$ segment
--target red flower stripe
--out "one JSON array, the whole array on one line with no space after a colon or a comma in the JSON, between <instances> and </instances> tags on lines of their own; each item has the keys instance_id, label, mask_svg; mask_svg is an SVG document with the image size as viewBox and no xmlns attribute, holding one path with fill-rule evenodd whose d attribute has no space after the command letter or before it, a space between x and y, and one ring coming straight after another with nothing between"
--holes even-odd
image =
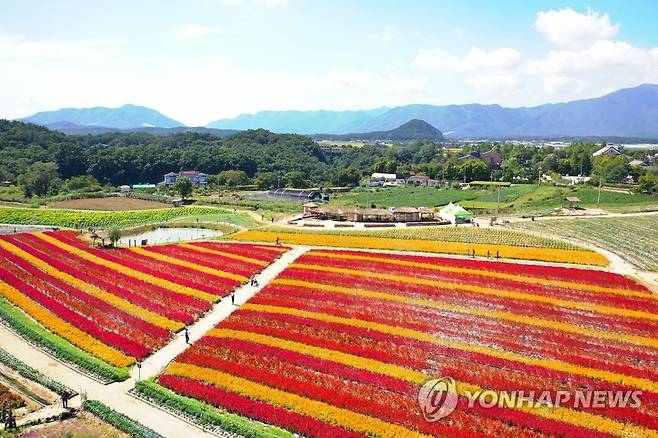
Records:
<instances>
[{"instance_id":1,"label":"red flower stripe","mask_svg":"<svg viewBox=\"0 0 658 438\"><path fill-rule=\"evenodd\" d=\"M96 323L78 314L51 298L43 294L24 282L19 280L4 269L0 268L0 279L6 283L19 290L34 301L52 312L56 315L104 343L107 345L113 346L133 357L140 359L150 354L149 349L139 343L120 335L99 327Z\"/></svg>"},{"instance_id":2,"label":"red flower stripe","mask_svg":"<svg viewBox=\"0 0 658 438\"><path fill-rule=\"evenodd\" d=\"M172 245L170 246L156 246L144 248L148 251L165 255L181 260L213 268L222 271L242 275L248 277L255 272L260 270L262 267L256 264L248 263L229 258L216 255L205 254L184 248ZM235 284L239 284L236 280Z\"/></svg>"},{"instance_id":3,"label":"red flower stripe","mask_svg":"<svg viewBox=\"0 0 658 438\"><path fill-rule=\"evenodd\" d=\"M168 375L164 375L159 378L159 383L178 393L204 400L212 404L253 419L277 424L288 429L304 435L322 438L333 438L337 437L354 438L365 436L325 422L259 401L255 401L212 385L190 379Z\"/></svg>"},{"instance_id":4,"label":"red flower stripe","mask_svg":"<svg viewBox=\"0 0 658 438\"><path fill-rule=\"evenodd\" d=\"M240 243L227 243L211 241L201 241L199 242L190 242L191 245L224 252L251 258L267 262L270 262L279 257L283 253L278 249L290 249L287 247L266 246Z\"/></svg>"}]
</instances>

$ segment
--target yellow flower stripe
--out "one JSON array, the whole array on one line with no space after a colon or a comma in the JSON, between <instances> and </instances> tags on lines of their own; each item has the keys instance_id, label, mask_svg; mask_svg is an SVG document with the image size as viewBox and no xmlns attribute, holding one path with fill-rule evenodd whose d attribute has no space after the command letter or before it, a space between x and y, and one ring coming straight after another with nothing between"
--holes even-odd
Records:
<instances>
[{"instance_id":1,"label":"yellow flower stripe","mask_svg":"<svg viewBox=\"0 0 658 438\"><path fill-rule=\"evenodd\" d=\"M180 363L174 363L166 370L167 374L188 378L209 383L254 400L264 401L325 422L337 424L353 431L365 434L373 434L378 437L398 437L423 438L429 436L408 429L398 425L332 405L327 403L294 394L213 369L201 367L192 364Z\"/></svg>"},{"instance_id":2,"label":"yellow flower stripe","mask_svg":"<svg viewBox=\"0 0 658 438\"><path fill-rule=\"evenodd\" d=\"M413 305L483 317L489 317L524 324L598 338L625 342L657 348L658 344L656 339L641 336L622 334L586 328L578 325L532 317L508 312L474 308L442 303L430 300L419 299L376 291L336 286L284 278L276 278L270 284L310 288L323 291L377 299Z\"/></svg>"},{"instance_id":3,"label":"yellow flower stripe","mask_svg":"<svg viewBox=\"0 0 658 438\"><path fill-rule=\"evenodd\" d=\"M557 306L625 317L630 317L654 321L658 321L658 314L623 308L594 304L584 303L545 296L505 290L488 288L480 286L419 278L408 276L356 270L300 263L293 263L289 267L300 269L337 273L367 278L375 278L381 280L387 280L454 290L468 291L484 295L488 295L521 300L544 303Z\"/></svg>"},{"instance_id":4,"label":"yellow flower stripe","mask_svg":"<svg viewBox=\"0 0 658 438\"><path fill-rule=\"evenodd\" d=\"M239 282L243 282L247 280L247 277L241 275L223 271L183 260L168 256L141 248L131 248L131 251L163 262L188 268L211 275L223 278L234 280Z\"/></svg>"},{"instance_id":5,"label":"yellow flower stripe","mask_svg":"<svg viewBox=\"0 0 658 438\"><path fill-rule=\"evenodd\" d=\"M43 307L33 301L24 295L18 290L8 284L0 281L0 294L37 321L48 330L61 337L85 351L114 366L119 367L124 367L129 366L135 363L135 359L101 342L75 327Z\"/></svg>"},{"instance_id":6,"label":"yellow flower stripe","mask_svg":"<svg viewBox=\"0 0 658 438\"><path fill-rule=\"evenodd\" d=\"M374 254L363 253L364 255L345 254L338 252L326 252L310 251L306 255L317 257L324 257L326 258L376 262L438 271L442 272L471 274L480 276L510 280L526 283L540 283L546 286L562 287L590 292L598 292L652 299L658 300L658 295L645 290L637 290L621 289L589 284L568 281L547 279L530 275L517 275L500 272L433 264L429 263L390 258L378 257Z\"/></svg>"},{"instance_id":7,"label":"yellow flower stripe","mask_svg":"<svg viewBox=\"0 0 658 438\"><path fill-rule=\"evenodd\" d=\"M267 266L268 262L261 260L227 252L211 249L204 247L187 243L183 243L176 246L188 249L207 254L217 255L228 258L248 263L255 264L261 266Z\"/></svg>"},{"instance_id":8,"label":"yellow flower stripe","mask_svg":"<svg viewBox=\"0 0 658 438\"><path fill-rule=\"evenodd\" d=\"M126 300L83 281L67 273L58 270L42 260L30 254L18 247L3 240L0 240L0 247L25 260L42 271L79 289L120 309L136 317L159 327L172 331L179 331L184 327L184 323L171 320L163 316L135 305Z\"/></svg>"},{"instance_id":9,"label":"yellow flower stripe","mask_svg":"<svg viewBox=\"0 0 658 438\"><path fill-rule=\"evenodd\" d=\"M521 363L525 365L536 366L572 374L576 374L617 384L622 384L653 392L658 392L658 383L651 380L602 370L585 367L558 360L539 358L501 350L494 348L468 344L463 342L437 337L430 334L415 330L356 319L339 317L331 315L305 311L289 308L276 306L253 304L244 304L242 308L263 312L295 316L326 322L336 323L384 333L390 335L404 337L473 353L482 354L497 358Z\"/></svg>"},{"instance_id":10,"label":"yellow flower stripe","mask_svg":"<svg viewBox=\"0 0 658 438\"><path fill-rule=\"evenodd\" d=\"M206 335L224 338L231 338L253 342L284 349L314 357L389 376L410 382L419 385L423 384L432 377L420 372L395 365L337 351L308 345L301 343L259 334L228 329L213 329ZM531 407L525 405L515 409L546 418L618 436L628 437L629 436L658 437L658 432L644 427L631 424L625 424L609 418L561 407L543 406ZM457 393L463 396L468 392L472 394L483 389L476 385L465 382L456 382Z\"/></svg>"},{"instance_id":11,"label":"yellow flower stripe","mask_svg":"<svg viewBox=\"0 0 658 438\"><path fill-rule=\"evenodd\" d=\"M218 296L202 291L174 283L167 280L134 270L125 266L94 255L86 251L81 250L49 236L43 233L35 233L36 236L62 249L80 257L86 260L116 271L128 276L180 293L211 302L217 301Z\"/></svg>"},{"instance_id":12,"label":"yellow flower stripe","mask_svg":"<svg viewBox=\"0 0 658 438\"><path fill-rule=\"evenodd\" d=\"M303 234L270 232L250 230L234 233L229 238L244 241L254 241L275 242L278 237L284 244L296 244L316 246L327 246L372 249L382 249L457 254L464 255L468 251L475 249L477 254L484 255L488 250L494 253L499 252L501 257L505 258L535 260L563 263L569 263L608 266L608 261L603 255L592 251L556 249L502 245L404 239L320 234Z\"/></svg>"}]
</instances>

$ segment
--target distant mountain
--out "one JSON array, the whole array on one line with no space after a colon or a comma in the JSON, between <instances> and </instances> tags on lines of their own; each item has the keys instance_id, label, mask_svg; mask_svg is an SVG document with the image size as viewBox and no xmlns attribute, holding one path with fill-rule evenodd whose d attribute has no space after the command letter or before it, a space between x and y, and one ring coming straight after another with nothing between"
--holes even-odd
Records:
<instances>
[{"instance_id":1,"label":"distant mountain","mask_svg":"<svg viewBox=\"0 0 658 438\"><path fill-rule=\"evenodd\" d=\"M416 104L358 112L314 111L310 112L290 111L268 111L252 115L245 115L229 120L219 121L222 128L245 129L244 122L249 121L249 128L261 127L278 132L344 134L355 132L380 132L394 129L410 120L417 119L422 120L441 130L446 136L456 138L589 137L621 137L658 138L658 85L645 84L634 88L622 89L601 97L556 104L549 104L533 107L510 108L497 105L485 105L477 104L436 106ZM310 119L318 123L304 123Z\"/></svg>"},{"instance_id":2,"label":"distant mountain","mask_svg":"<svg viewBox=\"0 0 658 438\"><path fill-rule=\"evenodd\" d=\"M117 108L98 107L88 108L65 108L53 111L40 112L20 120L46 126L67 122L73 125L102 127L106 128L125 129L149 127L171 128L184 126L183 124L152 109L135 105L127 104Z\"/></svg>"},{"instance_id":3,"label":"distant mountain","mask_svg":"<svg viewBox=\"0 0 658 438\"><path fill-rule=\"evenodd\" d=\"M51 124L43 125L49 129L58 131L70 135L74 135L101 134L109 132L143 132L158 136L167 136L175 134L187 132L204 133L210 134L222 138L238 133L238 130L232 130L216 129L201 127L177 127L169 128L149 127L125 129L112 128L99 126L87 126L79 125L68 122L59 122Z\"/></svg>"},{"instance_id":4,"label":"distant mountain","mask_svg":"<svg viewBox=\"0 0 658 438\"><path fill-rule=\"evenodd\" d=\"M413 119L396 128L388 131L378 131L363 133L341 134L343 135L331 134L321 134L313 135L314 139L353 140L371 140L394 141L402 141L425 140L440 141L444 140L443 134L436 128L423 120Z\"/></svg>"},{"instance_id":5,"label":"distant mountain","mask_svg":"<svg viewBox=\"0 0 658 438\"><path fill-rule=\"evenodd\" d=\"M386 112L389 108L379 108L371 110L348 111L264 111L253 114L244 114L232 119L222 119L209 123L207 127L212 128L245 130L263 128L272 132L285 133L313 134L318 132L335 133L346 133L345 127L365 122Z\"/></svg>"}]
</instances>

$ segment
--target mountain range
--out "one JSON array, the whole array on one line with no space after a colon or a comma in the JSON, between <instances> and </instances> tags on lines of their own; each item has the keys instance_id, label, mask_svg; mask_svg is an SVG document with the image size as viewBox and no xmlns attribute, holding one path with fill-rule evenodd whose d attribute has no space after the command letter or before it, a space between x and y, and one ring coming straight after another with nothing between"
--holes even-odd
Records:
<instances>
[{"instance_id":1,"label":"mountain range","mask_svg":"<svg viewBox=\"0 0 658 438\"><path fill-rule=\"evenodd\" d=\"M646 138L658 138L658 85L645 84L632 88L622 89L600 97L532 107L509 108L498 105L469 104L463 105L434 105L414 104L395 107L356 111L265 111L254 114L244 114L232 119L221 119L208 124L207 128L227 130L238 130L262 128L281 133L341 135L352 133L380 133L393 130L415 119L424 121L441 131L449 138L486 138L569 137L608 136ZM68 109L38 113L22 120L58 129L67 132L61 124L66 122L83 127L102 127L108 129L132 130L147 127L172 128L184 125L151 109L132 105L125 105L115 109L101 107L85 109Z\"/></svg>"}]
</instances>

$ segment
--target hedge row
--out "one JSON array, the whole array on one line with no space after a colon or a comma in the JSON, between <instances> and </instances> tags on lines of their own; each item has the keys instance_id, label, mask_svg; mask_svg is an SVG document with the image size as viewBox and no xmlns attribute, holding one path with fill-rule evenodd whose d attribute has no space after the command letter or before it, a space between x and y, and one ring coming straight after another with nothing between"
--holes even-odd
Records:
<instances>
[{"instance_id":1,"label":"hedge row","mask_svg":"<svg viewBox=\"0 0 658 438\"><path fill-rule=\"evenodd\" d=\"M269 426L229 412L221 410L211 405L201 401L180 395L158 384L152 379L138 381L135 386L135 391L141 396L156 404L190 418L196 423L205 428L220 428L226 431L248 438L291 438L295 436L291 433L273 426Z\"/></svg>"},{"instance_id":2,"label":"hedge row","mask_svg":"<svg viewBox=\"0 0 658 438\"><path fill-rule=\"evenodd\" d=\"M0 319L10 326L22 337L49 352L60 359L73 364L83 370L105 381L123 381L129 378L129 372L127 368L116 368L78 348L62 338L48 331L10 303L0 296Z\"/></svg>"},{"instance_id":3,"label":"hedge row","mask_svg":"<svg viewBox=\"0 0 658 438\"><path fill-rule=\"evenodd\" d=\"M122 414L112 409L100 402L95 400L86 400L83 404L83 408L113 426L132 437L139 438L163 438L163 436L149 428Z\"/></svg>"},{"instance_id":4,"label":"hedge row","mask_svg":"<svg viewBox=\"0 0 658 438\"><path fill-rule=\"evenodd\" d=\"M75 394L75 391L52 379L13 356L3 349L0 349L0 362L10 368L16 371L23 377L43 386L60 395L67 394L71 396Z\"/></svg>"}]
</instances>

